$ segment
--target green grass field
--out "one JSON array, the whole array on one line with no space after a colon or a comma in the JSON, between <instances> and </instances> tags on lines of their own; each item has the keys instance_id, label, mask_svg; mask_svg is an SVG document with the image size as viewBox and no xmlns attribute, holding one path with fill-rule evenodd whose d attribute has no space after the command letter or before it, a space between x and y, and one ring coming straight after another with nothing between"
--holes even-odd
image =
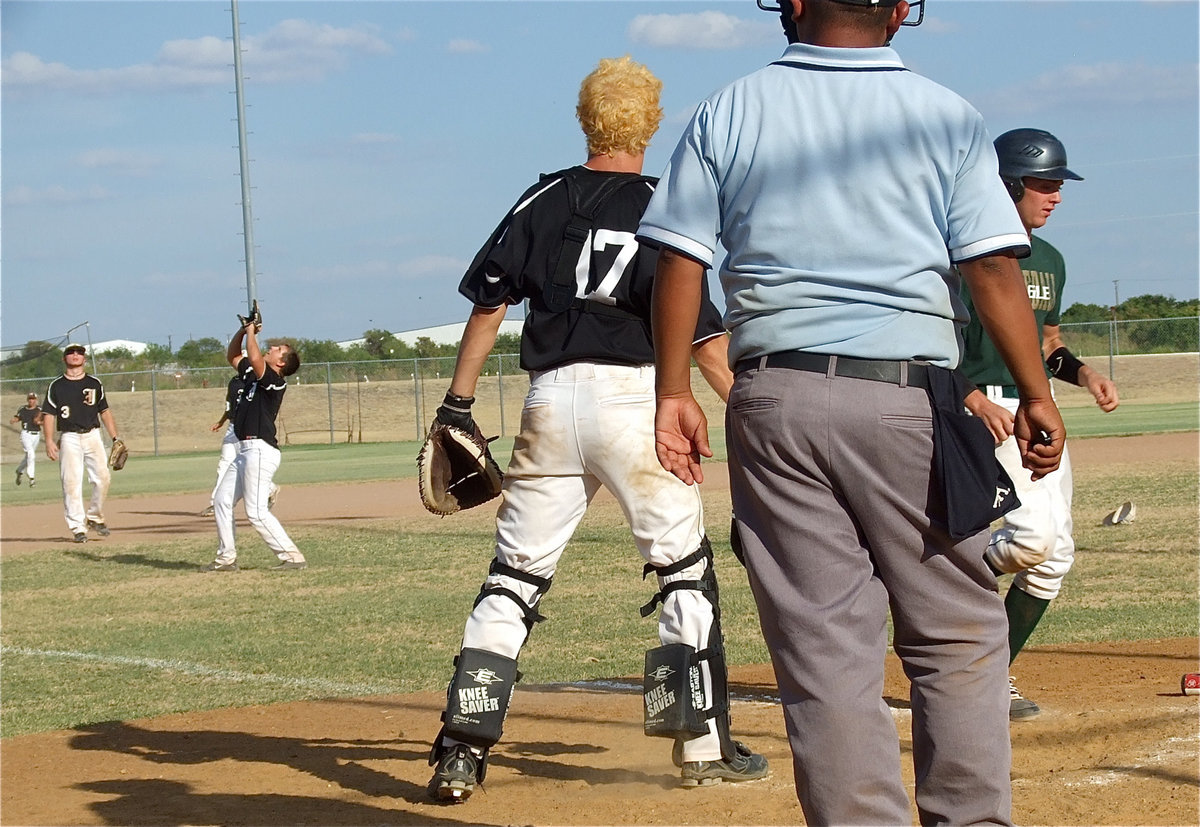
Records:
<instances>
[{"instance_id":1,"label":"green grass field","mask_svg":"<svg viewBox=\"0 0 1200 827\"><path fill-rule=\"evenodd\" d=\"M169 540L106 552L100 543L0 559L0 606L2 650L0 732L6 736L192 710L328 697L345 697L443 689L468 611L491 558L492 512L487 508L443 520L409 518L332 529L303 527L292 535L318 564L299 575L282 575L252 566L233 576L198 573L196 562L211 555L211 537ZM1197 458L1183 457L1176 461L1116 474L1096 468L1075 472L1077 564L1030 644L1191 636L1197 634ZM655 621L637 613L654 588L641 580L641 563L615 505L598 502L578 530L541 610L550 619L536 628L520 660L526 683L581 680L639 674L645 649L657 645ZM416 443L288 448L279 481L297 485L413 476ZM727 495L706 494L721 590L726 638L732 663L767 662L745 574L728 551ZM215 463L213 453L137 459L114 485L114 496L208 490ZM1144 432L1178 430L1196 410L1179 412L1176 405L1144 413ZM1138 502L1139 519L1130 525L1102 527L1103 514L1126 498ZM245 532L245 560L269 560L254 532ZM49 475L33 494L42 502L59 498ZM1068 428L1083 430L1084 411L1068 416ZM496 455L506 457L511 444L501 444Z\"/></svg>"}]
</instances>

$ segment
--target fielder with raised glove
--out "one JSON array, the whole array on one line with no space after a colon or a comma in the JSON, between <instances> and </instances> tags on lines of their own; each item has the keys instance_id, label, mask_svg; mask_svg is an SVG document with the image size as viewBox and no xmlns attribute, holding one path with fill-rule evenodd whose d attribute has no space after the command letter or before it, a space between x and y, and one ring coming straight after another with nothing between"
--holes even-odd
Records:
<instances>
[{"instance_id":1,"label":"fielder with raised glove","mask_svg":"<svg viewBox=\"0 0 1200 827\"><path fill-rule=\"evenodd\" d=\"M128 450L122 440L118 438L113 438L112 447L108 462L110 469L114 471L118 471L123 469L128 459Z\"/></svg>"},{"instance_id":2,"label":"fielder with raised glove","mask_svg":"<svg viewBox=\"0 0 1200 827\"><path fill-rule=\"evenodd\" d=\"M448 391L417 457L419 490L423 504L430 512L443 516L480 505L498 496L501 490L503 474L490 453L488 442L471 416L472 397L460 397Z\"/></svg>"}]
</instances>

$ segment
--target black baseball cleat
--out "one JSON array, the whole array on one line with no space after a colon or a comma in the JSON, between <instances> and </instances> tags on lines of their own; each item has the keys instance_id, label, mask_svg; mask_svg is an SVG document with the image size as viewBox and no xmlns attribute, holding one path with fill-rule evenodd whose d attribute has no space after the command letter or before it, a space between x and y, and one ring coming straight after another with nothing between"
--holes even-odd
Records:
<instances>
[{"instance_id":1,"label":"black baseball cleat","mask_svg":"<svg viewBox=\"0 0 1200 827\"><path fill-rule=\"evenodd\" d=\"M1015 677L1009 676L1010 708L1009 716L1011 721L1023 720L1035 717L1040 714L1040 708L1035 702L1022 696L1015 685Z\"/></svg>"},{"instance_id":2,"label":"black baseball cleat","mask_svg":"<svg viewBox=\"0 0 1200 827\"><path fill-rule=\"evenodd\" d=\"M285 560L276 565L269 567L268 571L297 571L306 569L307 565L306 561L301 561Z\"/></svg>"},{"instance_id":3,"label":"black baseball cleat","mask_svg":"<svg viewBox=\"0 0 1200 827\"><path fill-rule=\"evenodd\" d=\"M95 530L99 536L108 536L112 533L105 523L96 521L89 518L87 522L88 527Z\"/></svg>"},{"instance_id":4,"label":"black baseball cleat","mask_svg":"<svg viewBox=\"0 0 1200 827\"><path fill-rule=\"evenodd\" d=\"M20 487L22 478L22 472L18 470L16 473L16 479L15 484Z\"/></svg>"},{"instance_id":5,"label":"black baseball cleat","mask_svg":"<svg viewBox=\"0 0 1200 827\"><path fill-rule=\"evenodd\" d=\"M444 751L437 762L435 771L428 785L428 794L436 800L451 803L465 802L474 791L479 769L479 760L466 744L458 744Z\"/></svg>"},{"instance_id":6,"label":"black baseball cleat","mask_svg":"<svg viewBox=\"0 0 1200 827\"><path fill-rule=\"evenodd\" d=\"M762 779L769 775L769 764L764 756L753 752L741 742L735 742L736 754L730 759L721 759L714 761L703 761L683 762L681 772L682 786L690 788L713 785L725 782L742 782Z\"/></svg>"},{"instance_id":7,"label":"black baseball cleat","mask_svg":"<svg viewBox=\"0 0 1200 827\"><path fill-rule=\"evenodd\" d=\"M29 487L32 488L36 486L36 482L34 478L30 477L28 483L29 481Z\"/></svg>"},{"instance_id":8,"label":"black baseball cleat","mask_svg":"<svg viewBox=\"0 0 1200 827\"><path fill-rule=\"evenodd\" d=\"M73 542L78 543L87 543L87 536L86 532L76 532L73 537Z\"/></svg>"},{"instance_id":9,"label":"black baseball cleat","mask_svg":"<svg viewBox=\"0 0 1200 827\"><path fill-rule=\"evenodd\" d=\"M236 562L222 563L215 559L200 570L207 572L235 572L239 571L239 567Z\"/></svg>"}]
</instances>

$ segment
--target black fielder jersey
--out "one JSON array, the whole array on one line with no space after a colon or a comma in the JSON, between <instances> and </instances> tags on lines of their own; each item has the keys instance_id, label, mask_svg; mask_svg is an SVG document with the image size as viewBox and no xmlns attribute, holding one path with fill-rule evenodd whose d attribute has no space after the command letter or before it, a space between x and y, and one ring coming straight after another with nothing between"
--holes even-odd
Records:
<instances>
[{"instance_id":1,"label":"black fielder jersey","mask_svg":"<svg viewBox=\"0 0 1200 827\"><path fill-rule=\"evenodd\" d=\"M477 306L490 307L528 302L521 344L521 367L526 370L542 370L577 361L639 366L655 361L649 314L658 250L636 242L635 233L658 180L628 173L601 172L578 166L544 176L522 195L475 257L458 290ZM576 203L616 176L630 180L601 203L575 265L576 299L564 312L550 311L543 296L547 281L553 278L564 242L564 232L574 212L567 187L578 187ZM711 304L706 283L694 342L724 333L719 311Z\"/></svg>"},{"instance_id":2,"label":"black fielder jersey","mask_svg":"<svg viewBox=\"0 0 1200 827\"><path fill-rule=\"evenodd\" d=\"M245 388L245 383L241 375L236 375L228 382L225 405L225 410L226 418L232 422L237 407L243 395Z\"/></svg>"},{"instance_id":3,"label":"black fielder jersey","mask_svg":"<svg viewBox=\"0 0 1200 827\"><path fill-rule=\"evenodd\" d=\"M234 433L241 440L255 438L263 440L274 447L278 447L275 422L286 388L286 380L268 365L260 379L256 375L248 357L243 357L237 369L244 386L244 390L234 412Z\"/></svg>"},{"instance_id":4,"label":"black fielder jersey","mask_svg":"<svg viewBox=\"0 0 1200 827\"><path fill-rule=\"evenodd\" d=\"M100 426L100 413L109 408L101 382L93 376L85 375L79 379L72 380L63 375L51 382L45 395L42 407L43 412L56 418L56 431L61 432L85 433Z\"/></svg>"},{"instance_id":5,"label":"black fielder jersey","mask_svg":"<svg viewBox=\"0 0 1200 827\"><path fill-rule=\"evenodd\" d=\"M38 419L42 412L38 407L30 408L26 405L18 409L15 415L21 421L22 430L30 432L39 432L40 430Z\"/></svg>"}]
</instances>

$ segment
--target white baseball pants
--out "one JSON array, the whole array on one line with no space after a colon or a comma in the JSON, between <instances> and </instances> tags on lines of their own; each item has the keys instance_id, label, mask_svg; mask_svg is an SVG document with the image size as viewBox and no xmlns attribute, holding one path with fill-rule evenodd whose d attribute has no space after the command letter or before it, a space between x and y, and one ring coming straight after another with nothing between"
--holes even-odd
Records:
<instances>
[{"instance_id":1,"label":"white baseball pants","mask_svg":"<svg viewBox=\"0 0 1200 827\"><path fill-rule=\"evenodd\" d=\"M1063 580L1073 564L1075 550L1072 515L1073 482L1069 451L1064 447L1059 469L1036 481L1030 480L1030 472L1022 467L1015 437L1010 437L996 449L996 456L1014 482L1021 505L1005 515L1003 525L991 534L988 557L1014 561L1045 559L1015 573L1012 585L1037 598L1051 600L1059 594ZM1018 401L989 392L989 399L1012 412L1016 412Z\"/></svg>"},{"instance_id":2,"label":"white baseball pants","mask_svg":"<svg viewBox=\"0 0 1200 827\"><path fill-rule=\"evenodd\" d=\"M18 474L24 473L31 481L35 479L36 459L37 449L40 439L40 432L22 430L20 434L21 442L25 455L16 470Z\"/></svg>"},{"instance_id":3,"label":"white baseball pants","mask_svg":"<svg viewBox=\"0 0 1200 827\"><path fill-rule=\"evenodd\" d=\"M234 504L243 498L248 519L267 545L281 561L305 562L305 558L267 506L274 476L281 462L281 451L258 438L238 441L236 456L218 482L213 504L219 543L216 559L221 565L236 561Z\"/></svg>"},{"instance_id":4,"label":"white baseball pants","mask_svg":"<svg viewBox=\"0 0 1200 827\"><path fill-rule=\"evenodd\" d=\"M221 445L214 488L210 496L210 505L214 505L214 513L217 490L220 485L221 480L226 470L232 463L237 455L238 439L234 431L233 423L231 421L227 426Z\"/></svg>"},{"instance_id":5,"label":"white baseball pants","mask_svg":"<svg viewBox=\"0 0 1200 827\"><path fill-rule=\"evenodd\" d=\"M562 553L592 499L602 485L616 497L629 523L638 549L645 561L662 568L697 551L704 536L702 505L698 487L686 485L663 469L656 458L653 427L655 406L653 366L633 367L577 363L533 374L497 514L496 557L503 564L541 578L552 578ZM516 659L528 635L520 607L508 597L495 595L484 598L468 617L462 644ZM713 623L713 605L697 590L678 590L665 597L658 620L661 643L686 643L700 650L707 647ZM715 721L709 720L709 734L683 743L683 761L717 760L722 756ZM542 598L535 586L503 574L491 574L486 583L514 591L533 609ZM709 563L703 561L658 581L660 586L676 580L699 580ZM704 664L706 683L711 679Z\"/></svg>"},{"instance_id":6,"label":"white baseball pants","mask_svg":"<svg viewBox=\"0 0 1200 827\"><path fill-rule=\"evenodd\" d=\"M72 534L86 533L88 520L104 524L103 509L104 501L111 482L111 473L107 465L107 457L100 430L96 428L85 433L65 432L59 436L59 462L66 522ZM83 502L83 476L85 469L92 487L90 500L86 511Z\"/></svg>"}]
</instances>

